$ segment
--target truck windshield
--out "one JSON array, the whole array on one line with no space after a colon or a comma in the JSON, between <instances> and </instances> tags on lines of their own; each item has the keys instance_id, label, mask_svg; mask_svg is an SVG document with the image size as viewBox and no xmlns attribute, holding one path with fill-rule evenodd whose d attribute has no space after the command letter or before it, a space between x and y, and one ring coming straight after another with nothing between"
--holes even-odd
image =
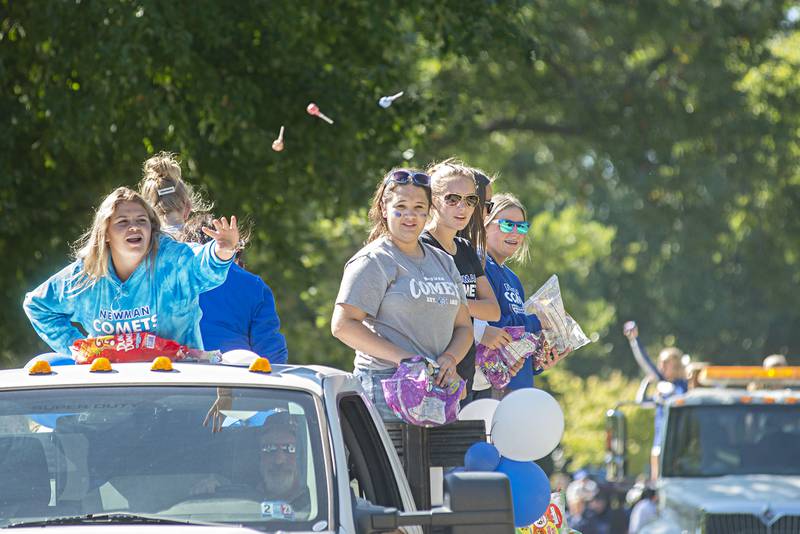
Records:
<instances>
[{"instance_id":1,"label":"truck windshield","mask_svg":"<svg viewBox=\"0 0 800 534\"><path fill-rule=\"evenodd\" d=\"M699 477L753 474L800 475L800 464L796 460L796 451L800 450L800 405L766 405L750 404L746 405L708 406L695 406L672 408L669 417L663 453L663 476L686 477Z\"/></svg>"},{"instance_id":2,"label":"truck windshield","mask_svg":"<svg viewBox=\"0 0 800 534\"><path fill-rule=\"evenodd\" d=\"M278 389L149 386L145 387L99 387L0 392L0 526L59 518L78 518L93 514L117 513L121 517L145 515L184 521L242 524L262 530L321 530L329 517L326 469L318 415L313 396L303 392Z\"/></svg>"}]
</instances>

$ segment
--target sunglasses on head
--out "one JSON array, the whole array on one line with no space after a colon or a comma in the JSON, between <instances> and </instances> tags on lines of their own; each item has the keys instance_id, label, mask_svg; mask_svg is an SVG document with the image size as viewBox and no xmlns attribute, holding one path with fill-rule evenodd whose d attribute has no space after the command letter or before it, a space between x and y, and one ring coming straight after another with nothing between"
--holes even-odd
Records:
<instances>
[{"instance_id":1,"label":"sunglasses on head","mask_svg":"<svg viewBox=\"0 0 800 534\"><path fill-rule=\"evenodd\" d=\"M445 204L452 207L460 204L463 200L466 205L471 208L476 206L479 201L478 195L474 194L463 196L459 194L453 193L446 193L443 197Z\"/></svg>"},{"instance_id":2,"label":"sunglasses on head","mask_svg":"<svg viewBox=\"0 0 800 534\"><path fill-rule=\"evenodd\" d=\"M516 227L518 234L527 234L530 227L530 223L526 221L514 221L506 219L500 219L492 222L498 224L498 225L502 233L511 233L514 229Z\"/></svg>"},{"instance_id":3,"label":"sunglasses on head","mask_svg":"<svg viewBox=\"0 0 800 534\"><path fill-rule=\"evenodd\" d=\"M261 447L261 452L267 454L273 454L279 451L279 450L287 454L296 454L296 446L293 444L266 444Z\"/></svg>"},{"instance_id":4,"label":"sunglasses on head","mask_svg":"<svg viewBox=\"0 0 800 534\"><path fill-rule=\"evenodd\" d=\"M399 170L391 173L385 180L385 184L392 182L402 185L412 183L415 185L422 187L430 188L431 179L427 174L419 172L412 172L404 170Z\"/></svg>"},{"instance_id":5,"label":"sunglasses on head","mask_svg":"<svg viewBox=\"0 0 800 534\"><path fill-rule=\"evenodd\" d=\"M491 213L491 212L493 209L494 205L493 201L489 200L486 200L484 204L485 209L487 213Z\"/></svg>"}]
</instances>

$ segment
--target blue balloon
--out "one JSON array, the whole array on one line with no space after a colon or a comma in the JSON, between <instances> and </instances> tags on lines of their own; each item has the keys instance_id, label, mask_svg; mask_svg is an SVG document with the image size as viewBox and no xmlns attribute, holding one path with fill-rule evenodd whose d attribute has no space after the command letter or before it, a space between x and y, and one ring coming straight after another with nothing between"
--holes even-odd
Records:
<instances>
[{"instance_id":1,"label":"blue balloon","mask_svg":"<svg viewBox=\"0 0 800 534\"><path fill-rule=\"evenodd\" d=\"M467 471L494 471L498 466L501 457L499 452L495 446L486 442L477 442L468 449L465 455L465 467Z\"/></svg>"},{"instance_id":2,"label":"blue balloon","mask_svg":"<svg viewBox=\"0 0 800 534\"><path fill-rule=\"evenodd\" d=\"M550 487L548 477L541 468L534 462L519 462L502 457L495 471L506 474L510 481L514 511L514 520L516 528L531 525L545 513L550 502Z\"/></svg>"}]
</instances>

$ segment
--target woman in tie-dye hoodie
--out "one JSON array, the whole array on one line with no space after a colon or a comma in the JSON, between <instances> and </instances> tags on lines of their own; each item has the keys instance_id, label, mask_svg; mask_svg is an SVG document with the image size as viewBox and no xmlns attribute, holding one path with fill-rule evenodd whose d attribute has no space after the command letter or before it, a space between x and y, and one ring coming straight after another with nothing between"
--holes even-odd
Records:
<instances>
[{"instance_id":1,"label":"woman in tie-dye hoodie","mask_svg":"<svg viewBox=\"0 0 800 534\"><path fill-rule=\"evenodd\" d=\"M106 197L98 209L92 226L76 245L76 260L25 296L24 309L37 333L55 352L68 355L73 342L80 338L132 332L149 332L197 349L203 348L199 325L201 314L198 302L198 294L218 286L224 282L239 240L236 218L215 220L213 229L204 229L213 240L197 250L162 233L158 217L151 206L137 193L121 186Z\"/></svg>"}]
</instances>

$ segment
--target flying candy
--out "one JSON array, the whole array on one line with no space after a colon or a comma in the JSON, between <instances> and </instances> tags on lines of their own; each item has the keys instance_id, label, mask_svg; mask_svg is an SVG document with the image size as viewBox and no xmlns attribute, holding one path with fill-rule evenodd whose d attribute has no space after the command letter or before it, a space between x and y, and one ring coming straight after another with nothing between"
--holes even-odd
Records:
<instances>
[{"instance_id":1,"label":"flying candy","mask_svg":"<svg viewBox=\"0 0 800 534\"><path fill-rule=\"evenodd\" d=\"M284 133L284 126L281 126L278 138L273 141L272 145L272 149L277 152L281 152L284 148L284 143L283 139Z\"/></svg>"},{"instance_id":2,"label":"flying candy","mask_svg":"<svg viewBox=\"0 0 800 534\"><path fill-rule=\"evenodd\" d=\"M378 104L381 107L385 109L392 105L393 101L397 99L405 93L403 91L391 96L384 96L379 99Z\"/></svg>"},{"instance_id":3,"label":"flying candy","mask_svg":"<svg viewBox=\"0 0 800 534\"><path fill-rule=\"evenodd\" d=\"M329 124L333 124L334 121L321 112L316 104L312 102L313 103L309 103L306 109L307 113L313 116L316 116L327 122Z\"/></svg>"}]
</instances>

